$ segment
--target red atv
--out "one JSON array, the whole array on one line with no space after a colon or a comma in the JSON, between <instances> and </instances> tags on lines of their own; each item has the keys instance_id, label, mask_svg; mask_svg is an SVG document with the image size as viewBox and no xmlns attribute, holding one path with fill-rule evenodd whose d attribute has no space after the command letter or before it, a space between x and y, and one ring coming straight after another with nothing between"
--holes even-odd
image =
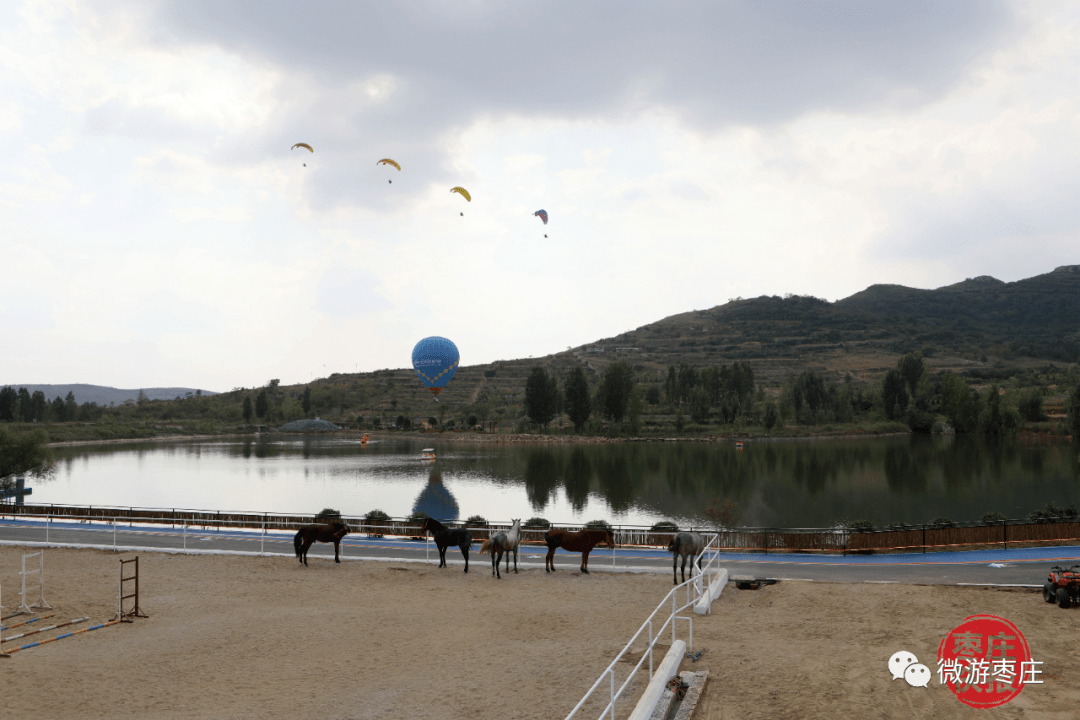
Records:
<instances>
[{"instance_id":1,"label":"red atv","mask_svg":"<svg viewBox=\"0 0 1080 720\"><path fill-rule=\"evenodd\" d=\"M1060 566L1052 567L1047 580L1043 587L1043 597L1048 604L1056 601L1060 608L1069 608L1071 604L1080 604L1080 565L1075 565L1067 569Z\"/></svg>"}]
</instances>

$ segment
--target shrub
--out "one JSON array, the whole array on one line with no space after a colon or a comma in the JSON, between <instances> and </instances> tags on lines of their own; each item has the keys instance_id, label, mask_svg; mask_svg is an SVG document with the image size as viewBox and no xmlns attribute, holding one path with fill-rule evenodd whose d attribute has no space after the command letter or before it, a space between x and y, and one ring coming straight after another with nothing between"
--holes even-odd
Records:
<instances>
[{"instance_id":1,"label":"shrub","mask_svg":"<svg viewBox=\"0 0 1080 720\"><path fill-rule=\"evenodd\" d=\"M417 511L412 513L409 517L409 523L421 523L429 517L427 513L421 511Z\"/></svg>"},{"instance_id":2,"label":"shrub","mask_svg":"<svg viewBox=\"0 0 1080 720\"><path fill-rule=\"evenodd\" d=\"M375 521L385 521L390 519L389 515L383 511L378 509L372 509L363 516L366 522Z\"/></svg>"},{"instance_id":3,"label":"shrub","mask_svg":"<svg viewBox=\"0 0 1080 720\"><path fill-rule=\"evenodd\" d=\"M659 521L650 528L650 532L664 533L673 532L678 532L679 529L675 522L669 521Z\"/></svg>"},{"instance_id":4,"label":"shrub","mask_svg":"<svg viewBox=\"0 0 1080 720\"><path fill-rule=\"evenodd\" d=\"M849 521L844 524L844 529L851 533L870 532L874 530L875 528L874 524L870 521L866 520L856 520L854 521Z\"/></svg>"},{"instance_id":5,"label":"shrub","mask_svg":"<svg viewBox=\"0 0 1080 720\"><path fill-rule=\"evenodd\" d=\"M341 519L341 515L340 511L330 508L323 508L315 517L315 521L324 521L334 519Z\"/></svg>"},{"instance_id":6,"label":"shrub","mask_svg":"<svg viewBox=\"0 0 1080 720\"><path fill-rule=\"evenodd\" d=\"M914 526L906 523L896 523L888 526L888 529L894 531L899 531L910 530L914 528Z\"/></svg>"},{"instance_id":7,"label":"shrub","mask_svg":"<svg viewBox=\"0 0 1080 720\"><path fill-rule=\"evenodd\" d=\"M533 517L523 523L523 527L528 528L532 528L547 529L551 527L551 523L547 519L540 517Z\"/></svg>"},{"instance_id":8,"label":"shrub","mask_svg":"<svg viewBox=\"0 0 1080 720\"><path fill-rule=\"evenodd\" d=\"M941 516L931 519L927 524L928 526L938 528L951 528L957 526L954 520Z\"/></svg>"},{"instance_id":9,"label":"shrub","mask_svg":"<svg viewBox=\"0 0 1080 720\"><path fill-rule=\"evenodd\" d=\"M1078 513L1074 504L1064 508L1057 506L1053 500L1040 508L1028 514L1028 520L1039 523L1068 521L1077 519Z\"/></svg>"},{"instance_id":10,"label":"shrub","mask_svg":"<svg viewBox=\"0 0 1080 720\"><path fill-rule=\"evenodd\" d=\"M468 518L465 523L466 527L485 527L489 524L483 516L477 515L473 515Z\"/></svg>"},{"instance_id":11,"label":"shrub","mask_svg":"<svg viewBox=\"0 0 1080 720\"><path fill-rule=\"evenodd\" d=\"M606 520L600 519L592 520L586 523L585 528L588 529L596 529L607 530L612 529L610 525Z\"/></svg>"},{"instance_id":12,"label":"shrub","mask_svg":"<svg viewBox=\"0 0 1080 720\"><path fill-rule=\"evenodd\" d=\"M983 514L980 518L980 522L987 524L994 522L999 522L1007 520L1007 517L1001 513L996 511L992 511Z\"/></svg>"}]
</instances>

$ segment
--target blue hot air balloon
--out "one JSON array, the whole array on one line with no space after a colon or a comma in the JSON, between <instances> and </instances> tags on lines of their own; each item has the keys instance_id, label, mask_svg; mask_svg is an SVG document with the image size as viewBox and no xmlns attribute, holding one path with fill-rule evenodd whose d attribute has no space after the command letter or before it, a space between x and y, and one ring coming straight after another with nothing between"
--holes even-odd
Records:
<instances>
[{"instance_id":1,"label":"blue hot air balloon","mask_svg":"<svg viewBox=\"0 0 1080 720\"><path fill-rule=\"evenodd\" d=\"M460 355L457 348L453 342L445 338L434 336L419 341L414 348L412 354L413 367L423 383L434 395L438 395L442 389L453 376L459 364Z\"/></svg>"}]
</instances>

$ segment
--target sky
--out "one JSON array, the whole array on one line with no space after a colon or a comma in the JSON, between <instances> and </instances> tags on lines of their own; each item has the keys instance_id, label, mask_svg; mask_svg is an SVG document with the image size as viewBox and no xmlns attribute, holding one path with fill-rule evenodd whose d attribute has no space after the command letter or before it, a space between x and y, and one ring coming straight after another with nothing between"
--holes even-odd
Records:
<instances>
[{"instance_id":1,"label":"sky","mask_svg":"<svg viewBox=\"0 0 1080 720\"><path fill-rule=\"evenodd\" d=\"M183 386L215 390L305 382L334 373L408 367L414 343L432 334L454 339L464 365L544 355L622 333L677 313L724 304L731 298L794 293L838 300L879 282L931 289L985 274L1010 282L1080 262L1080 4L976 0L873 2L423 2L375 3L250 0L12 0L0 8L0 383L86 383L124 387ZM401 164L400 172L376 161L389 157ZM449 190L467 187L471 203Z\"/></svg>"}]
</instances>

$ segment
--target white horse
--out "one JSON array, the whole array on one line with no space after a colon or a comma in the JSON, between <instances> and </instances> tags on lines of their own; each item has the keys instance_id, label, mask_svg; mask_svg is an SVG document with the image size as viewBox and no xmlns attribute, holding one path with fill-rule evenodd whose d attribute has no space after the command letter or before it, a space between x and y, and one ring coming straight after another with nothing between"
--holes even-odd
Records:
<instances>
[{"instance_id":1,"label":"white horse","mask_svg":"<svg viewBox=\"0 0 1080 720\"><path fill-rule=\"evenodd\" d=\"M685 573L688 556L691 564L691 576L693 576L693 559L698 556L705 549L705 544L701 534L694 532L680 532L675 534L666 550L673 553L673 582L677 585L679 581L677 573L679 556L682 556L682 581L686 580ZM701 570L701 557L698 557L699 574Z\"/></svg>"},{"instance_id":2,"label":"white horse","mask_svg":"<svg viewBox=\"0 0 1080 720\"><path fill-rule=\"evenodd\" d=\"M501 574L498 567L504 554L506 555L506 571L509 572L510 553L512 552L514 557L514 571L518 574L518 554L521 537L521 519L514 519L510 530L505 533L498 533L482 543L479 553L490 553L492 560L493 575L501 580Z\"/></svg>"}]
</instances>

